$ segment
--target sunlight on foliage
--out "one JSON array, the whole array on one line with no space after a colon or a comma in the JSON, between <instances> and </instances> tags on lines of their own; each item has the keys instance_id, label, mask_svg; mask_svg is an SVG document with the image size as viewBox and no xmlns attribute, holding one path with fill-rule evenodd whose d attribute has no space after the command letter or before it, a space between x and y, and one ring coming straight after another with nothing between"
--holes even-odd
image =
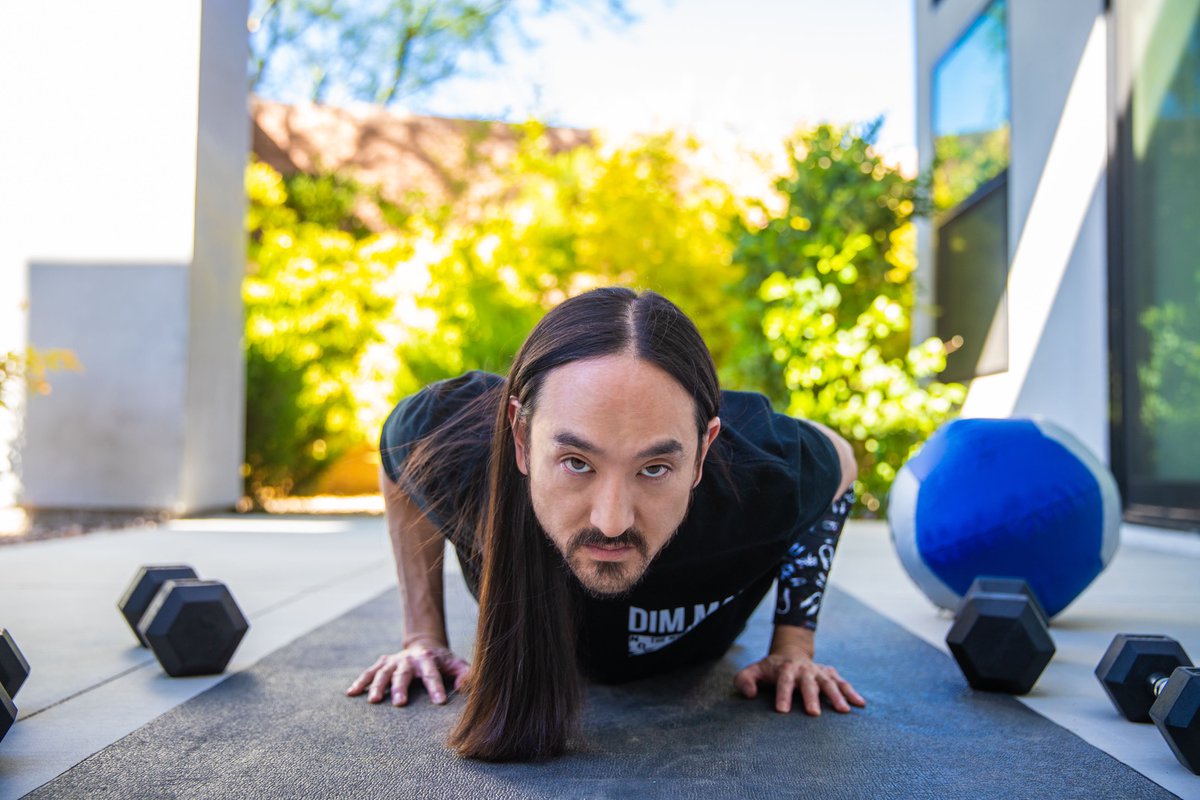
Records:
<instances>
[{"instance_id":1,"label":"sunlight on foliage","mask_svg":"<svg viewBox=\"0 0 1200 800\"><path fill-rule=\"evenodd\" d=\"M315 179L305 175L284 179L263 163L254 163L247 170L249 261L243 288L246 317L247 398L245 475L252 495L301 490L337 457L365 438L357 411L363 403L355 389L364 383L378 382L365 358L370 344L382 341L380 327L391 315L394 303L381 291L387 280L411 255L411 247L402 236L372 233L350 212L363 189L338 178Z\"/></svg>"},{"instance_id":2,"label":"sunlight on foliage","mask_svg":"<svg viewBox=\"0 0 1200 800\"><path fill-rule=\"evenodd\" d=\"M966 396L964 386L931 380L946 365L943 342L933 338L910 348L909 326L914 297L914 238L911 220L919 201L915 184L884 163L871 149L872 129L857 135L846 127L822 126L800 134L792 145L791 173L776 184L787 201L783 212L764 213L766 224L747 225L734 256L745 268L740 302L732 307L741 340L735 359L722 370L726 382L764 392L786 413L828 424L854 444L860 468L856 490L869 513L883 513L887 490L900 467L940 424L956 414Z\"/></svg>"},{"instance_id":3,"label":"sunlight on foliage","mask_svg":"<svg viewBox=\"0 0 1200 800\"><path fill-rule=\"evenodd\" d=\"M338 175L282 177L262 163L251 163L246 175L250 261L245 284L248 391L246 472L249 489L259 499L304 490L343 453L376 441L385 415L398 399L429 383L473 368L503 373L533 324L561 300L596 286L618 284L655 290L669 297L697 322L729 387L764 392L781 411L827 423L855 443L860 465L858 490L867 512L882 512L888 486L906 457L963 403L964 387L936 382L946 354L938 339L909 346L915 263L912 218L923 206L915 184L881 161L871 148L872 133L825 126L800 133L790 145L791 169L777 184L779 198L741 198L689 162L695 143L670 135L647 137L614 148L595 143L555 152L538 123L522 126L516 154L496 174L494 186L468 204L399 208L372 190Z\"/></svg>"},{"instance_id":4,"label":"sunlight on foliage","mask_svg":"<svg viewBox=\"0 0 1200 800\"><path fill-rule=\"evenodd\" d=\"M728 299L723 290L734 279L728 230L733 218L732 198L719 183L686 176L679 151L687 145L667 136L647 139L608 153L596 146L551 153L540 125L525 126L519 150L493 195L481 202L469 224L449 224L440 232L445 256L429 265L430 285L416 303L438 320L436 325L413 336L401 347L405 369L398 392L413 391L428 382L474 368L503 372L532 325L549 309L566 298L599 285L622 284L660 291L693 316L716 355L729 350L730 340L724 318Z\"/></svg>"},{"instance_id":5,"label":"sunlight on foliage","mask_svg":"<svg viewBox=\"0 0 1200 800\"><path fill-rule=\"evenodd\" d=\"M52 391L48 373L61 370L82 372L83 368L73 351L62 349L42 350L27 348L23 353L17 352L0 353L0 409L10 409L14 401L10 395L13 386L22 382L30 392L40 395L49 395Z\"/></svg>"}]
</instances>

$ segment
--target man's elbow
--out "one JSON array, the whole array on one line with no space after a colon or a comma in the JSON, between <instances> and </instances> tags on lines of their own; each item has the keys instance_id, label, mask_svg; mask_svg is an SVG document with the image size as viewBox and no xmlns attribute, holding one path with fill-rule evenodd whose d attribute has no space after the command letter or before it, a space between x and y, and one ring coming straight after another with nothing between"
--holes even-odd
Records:
<instances>
[{"instance_id":1,"label":"man's elbow","mask_svg":"<svg viewBox=\"0 0 1200 800\"><path fill-rule=\"evenodd\" d=\"M836 494L837 498L841 496L852 487L857 475L858 467L857 462L852 445L844 438L838 434L831 432L831 439L838 454L842 477Z\"/></svg>"},{"instance_id":2,"label":"man's elbow","mask_svg":"<svg viewBox=\"0 0 1200 800\"><path fill-rule=\"evenodd\" d=\"M809 420L809 424L815 427L828 438L837 454L841 473L841 479L835 497L839 497L852 487L857 475L858 466L852 445L842 436L827 426Z\"/></svg>"}]
</instances>

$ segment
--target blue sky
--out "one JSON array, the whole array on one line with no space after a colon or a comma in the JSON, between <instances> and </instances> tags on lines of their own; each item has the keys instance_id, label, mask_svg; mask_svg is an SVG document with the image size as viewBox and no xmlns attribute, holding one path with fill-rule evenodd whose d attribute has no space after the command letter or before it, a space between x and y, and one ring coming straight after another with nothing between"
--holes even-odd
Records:
<instances>
[{"instance_id":1,"label":"blue sky","mask_svg":"<svg viewBox=\"0 0 1200 800\"><path fill-rule=\"evenodd\" d=\"M1004 20L1005 8L993 5L994 15L980 17L938 63L934 68L933 83L933 127L935 136L969 134L996 130L1009 122L1010 112L1008 51L1006 43L1007 31Z\"/></svg>"},{"instance_id":2,"label":"blue sky","mask_svg":"<svg viewBox=\"0 0 1200 800\"><path fill-rule=\"evenodd\" d=\"M622 132L684 128L708 137L729 138L752 148L773 147L800 124L820 121L861 122L884 113L887 120L879 141L881 149L901 161L910 159L915 137L913 0L627 0L636 22L616 30L593 21L583 26L563 12L532 20L527 28L537 44L529 48L509 48L503 64L483 68L480 75L443 82L430 96L407 104L416 113L522 120L533 116L552 123Z\"/></svg>"}]
</instances>

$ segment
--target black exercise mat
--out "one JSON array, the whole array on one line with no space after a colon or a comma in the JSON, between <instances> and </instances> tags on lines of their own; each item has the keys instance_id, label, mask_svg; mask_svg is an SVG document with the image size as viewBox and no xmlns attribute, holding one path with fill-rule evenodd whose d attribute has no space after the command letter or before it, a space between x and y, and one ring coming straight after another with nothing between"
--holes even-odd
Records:
<instances>
[{"instance_id":1,"label":"black exercise mat","mask_svg":"<svg viewBox=\"0 0 1200 800\"><path fill-rule=\"evenodd\" d=\"M464 698L436 708L419 692L406 710L343 697L343 689L380 653L394 648L399 635L399 595L391 590L300 639L122 739L29 795L33 798L644 798L1017 798L1174 797L1149 780L1010 698L969 691L950 658L843 593L829 593L818 640L820 659L836 666L868 698L868 708L844 716L828 710L819 718L773 712L768 695L752 701L737 696L731 682L736 670L764 654L772 629L769 602L760 608L736 647L720 662L633 684L590 687L585 718L586 750L547 763L491 765L457 759L443 745ZM451 637L465 656L475 609L460 581L447 581Z\"/></svg>"}]
</instances>

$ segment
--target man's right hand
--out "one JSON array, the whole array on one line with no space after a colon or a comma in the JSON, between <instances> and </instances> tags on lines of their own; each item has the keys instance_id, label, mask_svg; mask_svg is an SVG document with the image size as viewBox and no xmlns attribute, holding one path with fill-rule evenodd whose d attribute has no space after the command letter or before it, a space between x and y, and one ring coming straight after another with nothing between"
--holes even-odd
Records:
<instances>
[{"instance_id":1,"label":"man's right hand","mask_svg":"<svg viewBox=\"0 0 1200 800\"><path fill-rule=\"evenodd\" d=\"M443 676L453 680L453 691L459 691L465 684L470 672L470 664L456 656L445 645L426 640L412 643L397 653L381 655L346 691L347 696L357 696L367 691L370 703L380 703L390 691L393 706L407 705L412 680L419 677L433 702L437 704L446 703L447 697Z\"/></svg>"}]
</instances>

